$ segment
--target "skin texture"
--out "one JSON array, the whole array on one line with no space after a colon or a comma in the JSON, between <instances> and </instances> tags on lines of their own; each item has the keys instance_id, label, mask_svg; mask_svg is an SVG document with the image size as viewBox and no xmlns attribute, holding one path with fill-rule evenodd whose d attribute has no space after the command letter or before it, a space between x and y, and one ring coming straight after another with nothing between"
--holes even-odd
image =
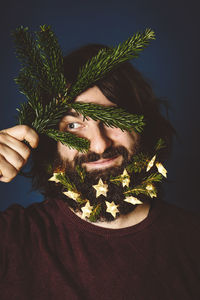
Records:
<instances>
[{"instance_id":1,"label":"skin texture","mask_svg":"<svg viewBox=\"0 0 200 300\"><path fill-rule=\"evenodd\" d=\"M26 163L30 155L30 149L21 141L25 140L28 141L32 148L36 148L38 144L39 140L38 134L32 129L27 126L23 125L18 125L1 131L0 132L0 181L5 182L9 182L17 175L20 170Z\"/></svg>"},{"instance_id":2,"label":"skin texture","mask_svg":"<svg viewBox=\"0 0 200 300\"><path fill-rule=\"evenodd\" d=\"M112 146L124 146L129 152L129 157L133 154L131 150L138 141L139 137L134 131L130 132L124 131L118 128L114 128L108 127L101 123L101 122L90 119L83 121L83 117L80 115L77 117L68 115L63 118L60 123L59 128L62 131L67 131L76 134L80 137L84 137L90 141L90 151L101 155L108 148ZM105 97L98 87L95 86L89 89L77 97L75 101L98 104L106 106L114 106L114 104ZM117 166L121 165L122 161L122 156L118 156L112 160L101 159L97 161L83 164L83 168L84 166L88 172L95 170L100 169ZM71 166L74 166L74 159L80 154L77 150L71 149L65 146L58 142L58 151L62 159L67 159ZM74 121L74 128L70 128Z\"/></svg>"}]
</instances>

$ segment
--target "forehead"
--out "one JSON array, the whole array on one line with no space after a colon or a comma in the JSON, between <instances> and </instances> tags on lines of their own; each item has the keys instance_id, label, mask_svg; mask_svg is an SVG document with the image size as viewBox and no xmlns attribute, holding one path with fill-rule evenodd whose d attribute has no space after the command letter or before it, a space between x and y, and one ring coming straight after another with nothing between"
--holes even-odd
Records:
<instances>
[{"instance_id":1,"label":"forehead","mask_svg":"<svg viewBox=\"0 0 200 300\"><path fill-rule=\"evenodd\" d=\"M79 95L75 100L75 102L90 103L92 103L105 106L116 106L116 104L107 99L101 91L97 86L93 86L95 87L90 88L84 92ZM83 116L82 115L77 113L74 109L71 109L63 116L62 121L63 121L69 116L75 117L78 118L83 118Z\"/></svg>"},{"instance_id":2,"label":"forehead","mask_svg":"<svg viewBox=\"0 0 200 300\"><path fill-rule=\"evenodd\" d=\"M90 88L84 92L79 95L75 100L75 102L79 102L92 103L107 106L116 106L116 104L107 99L101 91L97 86L93 86L95 87Z\"/></svg>"}]
</instances>

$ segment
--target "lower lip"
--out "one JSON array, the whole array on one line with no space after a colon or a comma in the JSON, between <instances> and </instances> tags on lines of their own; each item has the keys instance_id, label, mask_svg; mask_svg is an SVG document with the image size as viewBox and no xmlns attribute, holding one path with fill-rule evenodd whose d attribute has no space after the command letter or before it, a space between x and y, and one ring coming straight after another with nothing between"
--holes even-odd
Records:
<instances>
[{"instance_id":1,"label":"lower lip","mask_svg":"<svg viewBox=\"0 0 200 300\"><path fill-rule=\"evenodd\" d=\"M91 166L101 167L102 165L102 167L105 166L112 164L118 157L118 156L110 159L106 159L98 162L98 161L86 163L86 165Z\"/></svg>"}]
</instances>

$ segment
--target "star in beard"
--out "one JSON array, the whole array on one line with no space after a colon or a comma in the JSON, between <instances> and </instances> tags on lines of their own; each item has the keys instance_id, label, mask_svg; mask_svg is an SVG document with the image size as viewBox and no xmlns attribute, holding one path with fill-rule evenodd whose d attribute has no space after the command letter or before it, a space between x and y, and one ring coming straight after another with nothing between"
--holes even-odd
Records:
<instances>
[{"instance_id":1,"label":"star in beard","mask_svg":"<svg viewBox=\"0 0 200 300\"><path fill-rule=\"evenodd\" d=\"M130 177L125 168L122 175L121 174L122 182L122 186L124 187L125 186L129 187L130 179Z\"/></svg>"},{"instance_id":2,"label":"star in beard","mask_svg":"<svg viewBox=\"0 0 200 300\"><path fill-rule=\"evenodd\" d=\"M52 177L47 180L49 181L53 181L57 183L58 183L61 181L56 177L61 173L57 172L59 173L56 172L52 174L54 175Z\"/></svg>"},{"instance_id":3,"label":"star in beard","mask_svg":"<svg viewBox=\"0 0 200 300\"><path fill-rule=\"evenodd\" d=\"M138 204L142 204L144 202L141 202L138 198L131 196L127 197L123 200L126 202L130 203L134 205Z\"/></svg>"},{"instance_id":4,"label":"star in beard","mask_svg":"<svg viewBox=\"0 0 200 300\"><path fill-rule=\"evenodd\" d=\"M108 185L103 183L102 179L100 177L98 184L96 185L91 186L96 190L96 198L100 196L100 195L104 195L106 198L108 190Z\"/></svg>"},{"instance_id":5,"label":"star in beard","mask_svg":"<svg viewBox=\"0 0 200 300\"><path fill-rule=\"evenodd\" d=\"M107 201L105 201L107 207L106 212L107 212L111 214L112 214L113 217L116 218L116 213L119 212L118 208L116 208L120 205L116 205L113 201L111 203Z\"/></svg>"},{"instance_id":6,"label":"star in beard","mask_svg":"<svg viewBox=\"0 0 200 300\"><path fill-rule=\"evenodd\" d=\"M80 194L76 192L72 191L65 191L67 192L63 192L63 194L72 199L76 201L77 201L77 200L80 196Z\"/></svg>"},{"instance_id":7,"label":"star in beard","mask_svg":"<svg viewBox=\"0 0 200 300\"><path fill-rule=\"evenodd\" d=\"M156 154L149 162L146 169L147 173L153 166L156 158Z\"/></svg>"},{"instance_id":8,"label":"star in beard","mask_svg":"<svg viewBox=\"0 0 200 300\"><path fill-rule=\"evenodd\" d=\"M93 206L91 206L89 201L87 201L86 205L83 207L81 209L83 213L82 214L82 218L85 219L86 217L89 218L93 208Z\"/></svg>"}]
</instances>

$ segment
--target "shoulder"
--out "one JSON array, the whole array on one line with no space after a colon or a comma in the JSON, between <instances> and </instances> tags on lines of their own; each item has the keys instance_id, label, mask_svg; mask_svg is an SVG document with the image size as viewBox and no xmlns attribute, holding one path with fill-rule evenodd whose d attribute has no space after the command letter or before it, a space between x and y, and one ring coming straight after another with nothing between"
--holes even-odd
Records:
<instances>
[{"instance_id":1,"label":"shoulder","mask_svg":"<svg viewBox=\"0 0 200 300\"><path fill-rule=\"evenodd\" d=\"M195 213L193 212L177 206L174 204L169 203L162 201L158 204L158 208L160 211L164 220L171 220L173 225L173 223L176 223L178 227L179 224L182 227L199 227L200 225L200 213ZM171 223L167 222L169 226L171 225L169 224Z\"/></svg>"},{"instance_id":2,"label":"shoulder","mask_svg":"<svg viewBox=\"0 0 200 300\"><path fill-rule=\"evenodd\" d=\"M48 224L50 219L52 219L52 216L57 214L58 208L55 201L50 201L46 200L39 203L35 203L25 208L18 204L14 204L4 211L0 213L0 234L16 234L18 230L21 232L28 231L31 226L37 226L37 224L41 226L44 222Z\"/></svg>"},{"instance_id":3,"label":"shoulder","mask_svg":"<svg viewBox=\"0 0 200 300\"><path fill-rule=\"evenodd\" d=\"M188 243L193 243L197 242L200 248L200 216L198 213L196 214L190 211L188 211L173 204L158 200L156 200L152 206L152 214L156 215L155 221L153 225L154 230L161 235L172 240L179 242L183 241L183 242L187 240Z\"/></svg>"}]
</instances>

